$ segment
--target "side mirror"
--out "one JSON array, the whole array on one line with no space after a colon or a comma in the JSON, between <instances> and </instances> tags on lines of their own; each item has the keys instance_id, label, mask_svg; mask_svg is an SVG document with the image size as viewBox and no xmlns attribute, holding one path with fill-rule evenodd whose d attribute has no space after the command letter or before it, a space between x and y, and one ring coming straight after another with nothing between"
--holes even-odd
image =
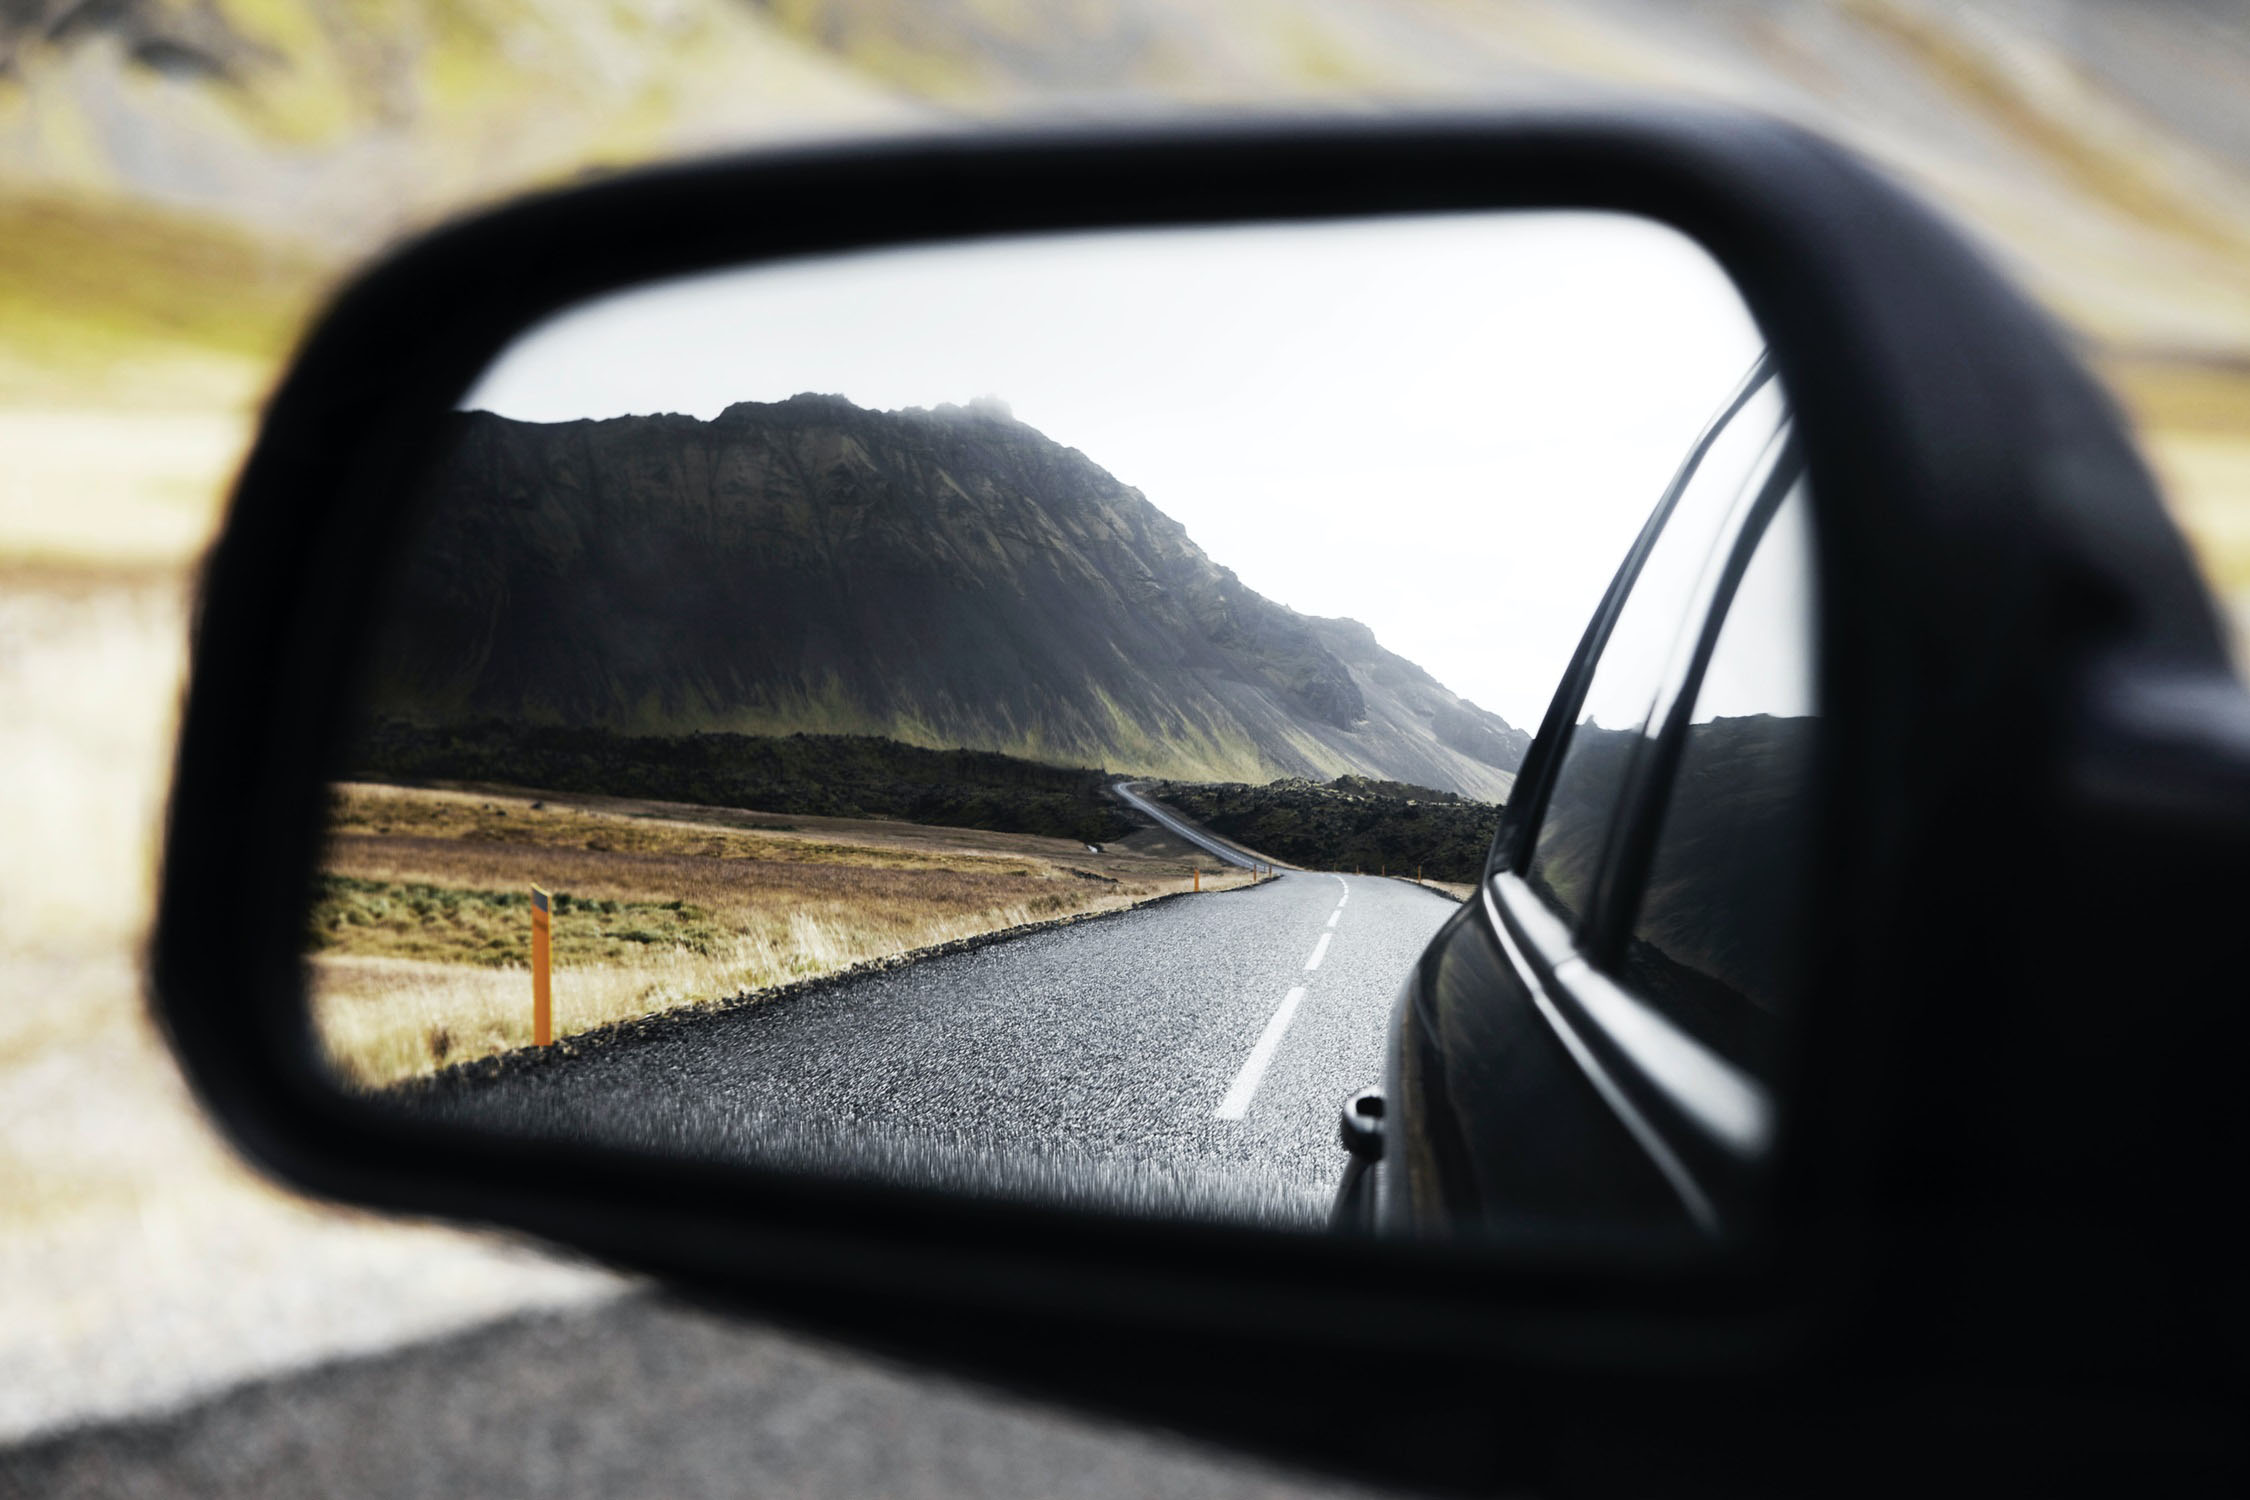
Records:
<instances>
[{"instance_id":1,"label":"side mirror","mask_svg":"<svg viewBox=\"0 0 2250 1500\"><path fill-rule=\"evenodd\" d=\"M202 1099L247 1153L315 1193L527 1231L733 1304L1043 1392L1343 1469L1438 1485L1625 1485L1644 1470L1769 1478L1813 1446L2011 1444L2004 1416L1899 1421L1961 1380L2035 1406L2127 1391L2155 1459L2222 1447L2230 1332L2201 1309L2232 1283L2211 1170L2237 1147L2230 932L2250 885L2250 715L2200 584L2112 410L2053 330L1946 229L1843 152L1770 121L1624 115L902 143L666 168L525 201L414 244L343 293L276 393L204 582L153 958L155 1004ZM1611 779L1586 780L1637 612L1662 614ZM1804 693L1772 698L1771 624L1730 659L1726 620L1801 620ZM1558 517L1579 519L1601 566L1567 610L1522 604L1575 567ZM1805 586L1761 595L1759 538L1794 526ZM1387 578L1378 629L1310 595L1351 578ZM1764 817L1786 794L1790 855L1720 848ZM1599 519L1645 443L1661 460L1615 521ZM1779 403L1737 456L1730 417L1763 390ZM1666 550L1702 504L1712 526L1674 573ZM1637 321L1639 361L1602 357L1604 330ZM1496 666L1551 637L1544 681ZM1353 411L1383 411L1388 445L1348 431ZM1297 515L1329 557L1274 538ZM1339 1390L1336 1359L1383 1372Z\"/></svg>"}]
</instances>

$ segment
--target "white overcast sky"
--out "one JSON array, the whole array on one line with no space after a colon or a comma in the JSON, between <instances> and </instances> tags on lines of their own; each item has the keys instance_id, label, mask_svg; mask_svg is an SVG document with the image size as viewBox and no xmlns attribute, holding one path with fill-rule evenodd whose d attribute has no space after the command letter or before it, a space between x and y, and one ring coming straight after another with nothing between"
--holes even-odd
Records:
<instances>
[{"instance_id":1,"label":"white overcast sky","mask_svg":"<svg viewBox=\"0 0 2250 1500\"><path fill-rule=\"evenodd\" d=\"M666 282L588 304L537 326L504 354L461 404L536 422L669 411L710 418L732 402L828 391L881 410L1000 397L1022 421L1083 452L1184 524L1204 551L1264 595L1305 613L1352 616L1463 696L1533 729L1609 575L1689 444L1755 359L1761 340L1727 278L1690 240L1642 220L1544 212L1089 235L970 243L748 269Z\"/></svg>"}]
</instances>

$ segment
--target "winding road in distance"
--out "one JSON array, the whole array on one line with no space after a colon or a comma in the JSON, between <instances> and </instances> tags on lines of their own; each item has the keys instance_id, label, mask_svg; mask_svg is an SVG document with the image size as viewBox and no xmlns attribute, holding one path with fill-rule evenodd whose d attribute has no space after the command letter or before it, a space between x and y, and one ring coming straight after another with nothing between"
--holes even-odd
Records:
<instances>
[{"instance_id":1,"label":"winding road in distance","mask_svg":"<svg viewBox=\"0 0 2250 1500\"><path fill-rule=\"evenodd\" d=\"M1109 789L1112 794L1169 832L1210 853L1223 862L1239 868L1250 868L1258 862L1248 853L1214 836L1211 832L1188 820L1170 808L1147 797L1140 789L1145 783L1120 781L1112 784ZM1292 868L1266 860L1267 867L1278 869Z\"/></svg>"},{"instance_id":2,"label":"winding road in distance","mask_svg":"<svg viewBox=\"0 0 2250 1500\"><path fill-rule=\"evenodd\" d=\"M421 1106L519 1133L587 1138L693 1156L790 1164L849 1175L925 1181L1140 1212L1192 1213L1315 1226L1323 1221L1346 1160L1335 1136L1338 1109L1349 1093L1379 1080L1388 1009L1415 958L1457 905L1405 882L1293 871L1250 888L1183 897L853 979L766 1004L687 1018L642 1037L421 1096ZM1246 862L1182 819L1120 789L1161 824L1232 863Z\"/></svg>"}]
</instances>

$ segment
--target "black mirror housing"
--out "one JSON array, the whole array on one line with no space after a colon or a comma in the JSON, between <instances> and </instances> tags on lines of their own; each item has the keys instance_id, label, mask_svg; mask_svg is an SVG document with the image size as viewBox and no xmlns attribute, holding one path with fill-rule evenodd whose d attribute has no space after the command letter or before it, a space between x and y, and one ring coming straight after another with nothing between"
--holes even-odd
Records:
<instances>
[{"instance_id":1,"label":"black mirror housing","mask_svg":"<svg viewBox=\"0 0 2250 1500\"><path fill-rule=\"evenodd\" d=\"M549 1238L725 1303L1022 1387L1347 1471L1440 1486L1628 1487L1649 1476L1777 1481L1809 1453L1880 1448L1910 1464L1969 1441L1991 1455L2115 1444L2157 1462L2239 1461L2240 1297L2222 1211L2244 1131L2226 1071L2241 1042L2230 933L2250 900L2250 703L2232 674L2212 605L2112 406L2052 327L1943 224L1857 160L1798 129L1747 117L1675 112L1236 126L879 144L662 167L534 198L439 231L372 269L337 299L276 391L203 581L151 963L154 1006L203 1102L248 1155L305 1190L387 1210L476 1220ZM1796 1066L1771 1236L1746 1251L1599 1262L1142 1223L449 1132L364 1108L321 1074L305 1029L298 947L324 792L374 594L403 541L403 505L445 413L511 336L580 298L729 263L1016 233L1504 208L1615 209L1682 229L1730 271L1765 333L1796 410L1815 497L1829 718L1810 944L1820 996ZM1384 1372L1379 1382L1336 1382L1339 1359Z\"/></svg>"}]
</instances>

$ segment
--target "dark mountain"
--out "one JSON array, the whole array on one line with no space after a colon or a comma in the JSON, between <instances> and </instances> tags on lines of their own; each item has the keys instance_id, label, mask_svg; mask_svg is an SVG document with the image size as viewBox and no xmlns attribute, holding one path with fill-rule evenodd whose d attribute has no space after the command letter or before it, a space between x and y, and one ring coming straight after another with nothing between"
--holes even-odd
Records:
<instances>
[{"instance_id":1,"label":"dark mountain","mask_svg":"<svg viewBox=\"0 0 2250 1500\"><path fill-rule=\"evenodd\" d=\"M1190 780L1257 781L1354 773L1444 788L1491 801L1504 796L1528 738L1384 648L1357 622L1306 617L1253 593L1135 490L991 404L889 413L862 410L840 397L803 395L776 404L737 404L709 422L676 414L535 425L477 412L460 415L372 677L372 714L427 725L499 720L637 733L861 734Z\"/></svg>"},{"instance_id":2,"label":"dark mountain","mask_svg":"<svg viewBox=\"0 0 2250 1500\"><path fill-rule=\"evenodd\" d=\"M988 752L921 748L867 736L751 736L707 732L681 736L620 736L601 729L497 722L436 727L387 722L369 727L350 751L345 773L355 778L510 786L812 816L896 819L922 824L1036 834L1099 843L1125 838L1144 824L1106 791L1110 777L1100 770L1046 765Z\"/></svg>"}]
</instances>

